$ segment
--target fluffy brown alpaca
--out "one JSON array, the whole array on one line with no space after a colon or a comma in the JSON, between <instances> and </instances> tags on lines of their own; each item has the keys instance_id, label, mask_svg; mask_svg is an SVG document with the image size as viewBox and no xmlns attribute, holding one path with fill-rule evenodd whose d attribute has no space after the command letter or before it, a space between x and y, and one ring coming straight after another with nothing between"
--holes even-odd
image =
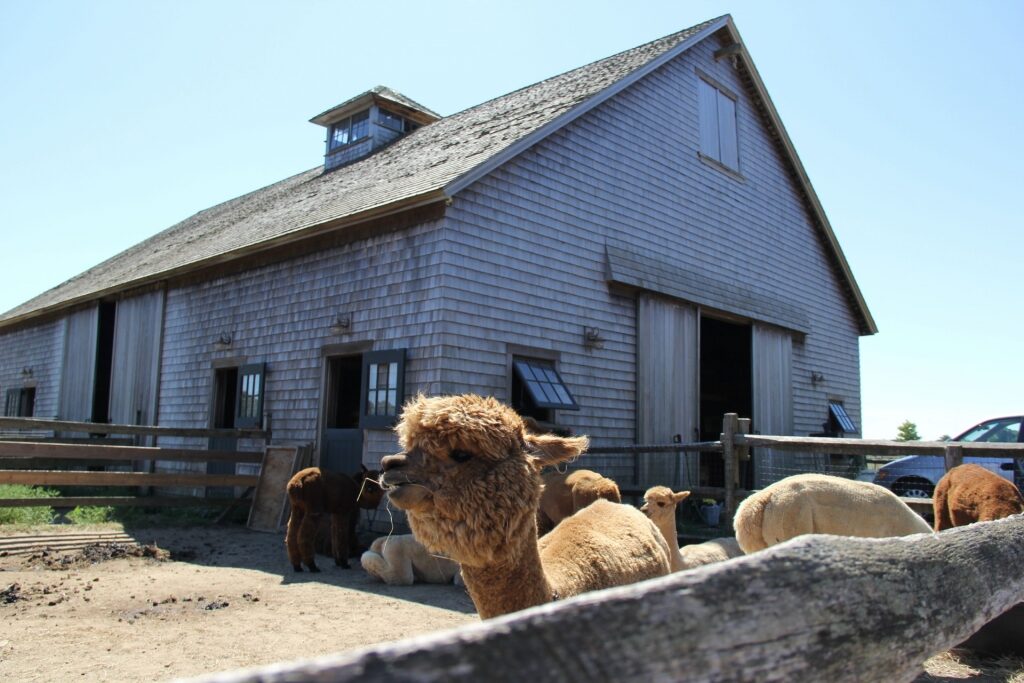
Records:
<instances>
[{"instance_id":1,"label":"fluffy brown alpaca","mask_svg":"<svg viewBox=\"0 0 1024 683\"><path fill-rule=\"evenodd\" d=\"M354 476L313 467L298 471L289 481L286 488L291 508L285 541L289 560L297 573L302 571L303 562L311 572L320 572L315 562L314 540L320 514L331 514L331 546L335 564L343 568L349 568L348 557L357 553L355 529L360 509L376 509L384 495L376 481L378 473L364 467Z\"/></svg>"},{"instance_id":2,"label":"fluffy brown alpaca","mask_svg":"<svg viewBox=\"0 0 1024 683\"><path fill-rule=\"evenodd\" d=\"M678 504L689 497L690 491L673 492L670 488L663 486L656 486L648 489L644 495L645 502L641 509L663 533L670 550L670 556L673 572L690 569L740 556L743 552L734 538L730 537L712 539L706 542L679 547L676 522L676 509Z\"/></svg>"},{"instance_id":3,"label":"fluffy brown alpaca","mask_svg":"<svg viewBox=\"0 0 1024 683\"><path fill-rule=\"evenodd\" d=\"M543 485L537 516L539 534L545 534L566 518L600 498L621 504L621 494L618 486L614 481L591 470L577 470L569 473L551 472L542 475Z\"/></svg>"},{"instance_id":4,"label":"fluffy brown alpaca","mask_svg":"<svg viewBox=\"0 0 1024 683\"><path fill-rule=\"evenodd\" d=\"M657 528L634 507L599 500L569 518L538 542L535 517L540 493L540 468L575 458L589 445L586 437L568 438L527 433L519 415L493 398L463 395L447 397L417 397L406 405L396 430L403 452L382 459L382 481L393 504L406 511L414 536L431 552L443 554L461 564L464 582L481 617L489 618L593 590L635 582L669 573L668 547Z\"/></svg>"},{"instance_id":5,"label":"fluffy brown alpaca","mask_svg":"<svg viewBox=\"0 0 1024 683\"><path fill-rule=\"evenodd\" d=\"M978 464L963 464L949 470L938 482L933 495L934 529L938 531L982 521L990 521L1024 512L1024 498L1013 483Z\"/></svg>"}]
</instances>

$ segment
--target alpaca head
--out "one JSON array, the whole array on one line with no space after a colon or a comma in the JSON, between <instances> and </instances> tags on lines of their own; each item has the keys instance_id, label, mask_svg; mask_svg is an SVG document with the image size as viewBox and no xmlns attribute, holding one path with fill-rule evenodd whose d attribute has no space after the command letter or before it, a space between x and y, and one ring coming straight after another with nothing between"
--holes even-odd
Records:
<instances>
[{"instance_id":1,"label":"alpaca head","mask_svg":"<svg viewBox=\"0 0 1024 683\"><path fill-rule=\"evenodd\" d=\"M376 509L379 505L384 496L384 492L378 482L379 478L379 472L375 470L370 470L362 464L360 472L356 473L353 477L358 487L358 491L356 500L359 507L366 509Z\"/></svg>"},{"instance_id":2,"label":"alpaca head","mask_svg":"<svg viewBox=\"0 0 1024 683\"><path fill-rule=\"evenodd\" d=\"M621 492L615 481L605 477L599 477L578 482L572 489L573 510L579 510L589 505L598 499L602 498L617 503L621 503Z\"/></svg>"},{"instance_id":3,"label":"alpaca head","mask_svg":"<svg viewBox=\"0 0 1024 683\"><path fill-rule=\"evenodd\" d=\"M679 503L689 497L690 491L681 491L674 494L670 488L663 486L655 486L648 489L644 495L644 503L641 509L649 518L657 524L662 521L674 518L676 508Z\"/></svg>"},{"instance_id":4,"label":"alpaca head","mask_svg":"<svg viewBox=\"0 0 1024 683\"><path fill-rule=\"evenodd\" d=\"M470 395L431 397L419 396L406 404L396 430L402 452L382 459L382 481L393 504L406 511L414 535L429 551L443 554L472 567L516 560L526 543L536 541L535 515L539 497L541 468L577 457L588 445L587 437L567 438L526 432L522 419L515 412L492 397Z\"/></svg>"}]
</instances>

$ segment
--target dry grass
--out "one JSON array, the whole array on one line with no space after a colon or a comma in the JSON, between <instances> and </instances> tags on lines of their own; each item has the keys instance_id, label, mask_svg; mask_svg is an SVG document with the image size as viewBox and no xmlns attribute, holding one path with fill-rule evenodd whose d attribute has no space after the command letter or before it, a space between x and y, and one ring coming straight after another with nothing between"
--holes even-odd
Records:
<instances>
[{"instance_id":1,"label":"dry grass","mask_svg":"<svg viewBox=\"0 0 1024 683\"><path fill-rule=\"evenodd\" d=\"M1024 659L1013 657L991 658L978 658L962 652L951 651L933 657L925 662L925 672L916 679L914 683L952 683L958 681L970 681L974 683L1024 683Z\"/></svg>"}]
</instances>

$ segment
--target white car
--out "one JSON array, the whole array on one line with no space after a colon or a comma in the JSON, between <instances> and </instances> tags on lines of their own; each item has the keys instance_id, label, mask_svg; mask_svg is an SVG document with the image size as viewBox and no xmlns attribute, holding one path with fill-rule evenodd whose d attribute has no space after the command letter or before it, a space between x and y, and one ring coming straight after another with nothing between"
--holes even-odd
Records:
<instances>
[{"instance_id":1,"label":"white car","mask_svg":"<svg viewBox=\"0 0 1024 683\"><path fill-rule=\"evenodd\" d=\"M940 456L917 455L900 458L880 467L872 481L889 489L901 496L930 498L937 483L945 473L944 459ZM951 440L966 442L1014 443L1024 443L1023 415L990 419L972 427ZM1024 464L1019 459L965 456L963 462L979 464L1020 486L1024 481Z\"/></svg>"}]
</instances>

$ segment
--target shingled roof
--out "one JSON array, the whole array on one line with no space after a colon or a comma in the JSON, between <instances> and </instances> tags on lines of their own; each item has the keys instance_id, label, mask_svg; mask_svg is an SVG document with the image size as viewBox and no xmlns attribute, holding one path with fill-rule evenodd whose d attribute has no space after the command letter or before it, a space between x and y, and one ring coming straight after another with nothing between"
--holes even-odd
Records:
<instances>
[{"instance_id":1,"label":"shingled roof","mask_svg":"<svg viewBox=\"0 0 1024 683\"><path fill-rule=\"evenodd\" d=\"M200 212L138 244L0 316L0 328L56 310L258 252L371 217L447 198L532 144L717 30L733 26L728 14L540 82L441 119L410 134L365 159L326 174L320 166ZM862 305L859 292L849 274L855 296ZM861 306L869 325L873 326L866 308Z\"/></svg>"}]
</instances>

